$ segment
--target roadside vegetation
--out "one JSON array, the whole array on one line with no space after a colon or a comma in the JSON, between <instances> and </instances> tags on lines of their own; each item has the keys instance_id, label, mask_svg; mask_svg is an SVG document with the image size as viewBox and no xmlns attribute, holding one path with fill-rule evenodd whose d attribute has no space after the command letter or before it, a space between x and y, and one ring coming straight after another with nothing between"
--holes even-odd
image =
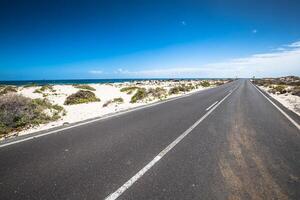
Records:
<instances>
[{"instance_id":1,"label":"roadside vegetation","mask_svg":"<svg viewBox=\"0 0 300 200\"><path fill-rule=\"evenodd\" d=\"M284 94L289 93L293 95L300 96L300 77L294 76L288 76L286 77L274 78L256 79L252 80L254 84L268 88L270 89L267 91L273 94Z\"/></svg>"},{"instance_id":2,"label":"roadside vegetation","mask_svg":"<svg viewBox=\"0 0 300 200\"><path fill-rule=\"evenodd\" d=\"M166 89L159 87L155 87L157 88L149 88L147 92L147 95L155 99L157 98L161 100L167 97L167 93Z\"/></svg>"},{"instance_id":3,"label":"roadside vegetation","mask_svg":"<svg viewBox=\"0 0 300 200\"><path fill-rule=\"evenodd\" d=\"M196 88L196 87L191 84L185 85L187 84L181 84L181 85L170 88L169 93L170 95L175 94L177 94L181 92L188 92Z\"/></svg>"},{"instance_id":4,"label":"roadside vegetation","mask_svg":"<svg viewBox=\"0 0 300 200\"><path fill-rule=\"evenodd\" d=\"M34 91L34 93L40 93L41 94L45 92L56 92L56 91L53 87L52 85L44 85Z\"/></svg>"},{"instance_id":5,"label":"roadside vegetation","mask_svg":"<svg viewBox=\"0 0 300 200\"><path fill-rule=\"evenodd\" d=\"M13 93L17 92L17 87L13 86L0 86L0 95L3 95L9 93Z\"/></svg>"},{"instance_id":6,"label":"roadside vegetation","mask_svg":"<svg viewBox=\"0 0 300 200\"><path fill-rule=\"evenodd\" d=\"M141 101L147 97L147 92L145 88L138 88L138 89L135 94L131 97L131 99L130 103L136 103L140 101Z\"/></svg>"},{"instance_id":7,"label":"roadside vegetation","mask_svg":"<svg viewBox=\"0 0 300 200\"><path fill-rule=\"evenodd\" d=\"M67 97L64 103L64 105L70 105L86 103L93 102L99 102L100 100L100 99L96 97L96 96L93 92L85 90L79 90L79 91Z\"/></svg>"},{"instance_id":8,"label":"roadside vegetation","mask_svg":"<svg viewBox=\"0 0 300 200\"><path fill-rule=\"evenodd\" d=\"M203 87L210 87L211 86L209 81L201 81L200 85Z\"/></svg>"},{"instance_id":9,"label":"roadside vegetation","mask_svg":"<svg viewBox=\"0 0 300 200\"><path fill-rule=\"evenodd\" d=\"M27 88L39 86L35 83L29 83L25 85L24 84L23 88Z\"/></svg>"},{"instance_id":10,"label":"roadside vegetation","mask_svg":"<svg viewBox=\"0 0 300 200\"><path fill-rule=\"evenodd\" d=\"M287 77L273 78L268 78L258 79L254 79L253 82L254 83L259 86L264 86L266 87L272 85L279 85L296 86L300 86L300 77L294 76L285 76Z\"/></svg>"},{"instance_id":11,"label":"roadside vegetation","mask_svg":"<svg viewBox=\"0 0 300 200\"><path fill-rule=\"evenodd\" d=\"M107 107L109 105L114 103L119 104L120 104L124 103L124 99L120 97L118 98L114 98L113 100L109 100L104 103L103 106L103 107Z\"/></svg>"},{"instance_id":12,"label":"roadside vegetation","mask_svg":"<svg viewBox=\"0 0 300 200\"><path fill-rule=\"evenodd\" d=\"M131 99L130 103L134 103L143 102L151 101L157 99L161 100L167 97L167 90L163 88L159 87L155 87L157 88L150 88L147 90L144 88L138 88L136 92L131 98Z\"/></svg>"},{"instance_id":13,"label":"roadside vegetation","mask_svg":"<svg viewBox=\"0 0 300 200\"><path fill-rule=\"evenodd\" d=\"M20 131L27 128L57 120L63 115L65 115L65 111L62 106L52 104L46 99L31 99L14 93L11 93L0 96L0 137L6 136L9 133L15 131Z\"/></svg>"},{"instance_id":14,"label":"roadside vegetation","mask_svg":"<svg viewBox=\"0 0 300 200\"><path fill-rule=\"evenodd\" d=\"M287 93L287 86L285 85L276 85L272 86L272 84L270 87L271 89L267 91L274 94L278 93L281 94Z\"/></svg>"},{"instance_id":15,"label":"roadside vegetation","mask_svg":"<svg viewBox=\"0 0 300 200\"><path fill-rule=\"evenodd\" d=\"M90 86L86 84L74 84L73 87L79 89L83 90L96 91L96 89L91 86Z\"/></svg>"},{"instance_id":16,"label":"roadside vegetation","mask_svg":"<svg viewBox=\"0 0 300 200\"><path fill-rule=\"evenodd\" d=\"M125 87L120 89L121 92L124 92L128 94L131 94L135 91L139 89L140 89L140 87L134 86L128 86L130 87Z\"/></svg>"},{"instance_id":17,"label":"roadside vegetation","mask_svg":"<svg viewBox=\"0 0 300 200\"><path fill-rule=\"evenodd\" d=\"M300 97L300 86L296 86L292 89L291 90L291 94L294 95L295 95Z\"/></svg>"}]
</instances>

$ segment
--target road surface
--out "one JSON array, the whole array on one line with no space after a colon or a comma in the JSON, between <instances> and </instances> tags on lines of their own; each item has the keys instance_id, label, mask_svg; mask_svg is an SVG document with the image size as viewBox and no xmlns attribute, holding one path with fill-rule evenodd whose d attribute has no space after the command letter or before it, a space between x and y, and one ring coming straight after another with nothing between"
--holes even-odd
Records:
<instances>
[{"instance_id":1,"label":"road surface","mask_svg":"<svg viewBox=\"0 0 300 200\"><path fill-rule=\"evenodd\" d=\"M38 138L0 147L0 200L25 199L116 199L266 199L300 199L300 133L298 128L260 93L248 80L239 80L221 86L178 99L113 117L61 131ZM295 123L299 123L299 116L292 116Z\"/></svg>"}]
</instances>

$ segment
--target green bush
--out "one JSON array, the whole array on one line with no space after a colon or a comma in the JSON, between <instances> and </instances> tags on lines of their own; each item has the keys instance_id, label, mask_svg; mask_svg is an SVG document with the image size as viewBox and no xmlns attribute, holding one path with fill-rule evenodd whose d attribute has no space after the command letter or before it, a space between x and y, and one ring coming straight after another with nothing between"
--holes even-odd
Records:
<instances>
[{"instance_id":1,"label":"green bush","mask_svg":"<svg viewBox=\"0 0 300 200\"><path fill-rule=\"evenodd\" d=\"M135 103L144 99L147 97L147 93L145 88L139 88L135 94L131 97L131 99L130 103Z\"/></svg>"},{"instance_id":2,"label":"green bush","mask_svg":"<svg viewBox=\"0 0 300 200\"><path fill-rule=\"evenodd\" d=\"M201 81L200 85L203 87L210 87L210 85L209 81Z\"/></svg>"},{"instance_id":3,"label":"green bush","mask_svg":"<svg viewBox=\"0 0 300 200\"><path fill-rule=\"evenodd\" d=\"M178 94L180 92L179 87L175 86L175 87L170 88L169 93L170 95L174 94Z\"/></svg>"},{"instance_id":4,"label":"green bush","mask_svg":"<svg viewBox=\"0 0 300 200\"><path fill-rule=\"evenodd\" d=\"M44 86L40 86L42 87L37 89L33 92L36 93L40 93L41 94L46 91L53 92L57 91L55 90L54 89L52 85L42 85Z\"/></svg>"},{"instance_id":5,"label":"green bush","mask_svg":"<svg viewBox=\"0 0 300 200\"><path fill-rule=\"evenodd\" d=\"M13 92L17 92L17 88L14 86L4 86L0 88L0 95L2 95Z\"/></svg>"},{"instance_id":6,"label":"green bush","mask_svg":"<svg viewBox=\"0 0 300 200\"><path fill-rule=\"evenodd\" d=\"M174 94L178 94L180 92L188 92L196 88L195 87L195 86L191 85L193 84L184 85L186 84L182 84L178 86L176 86L174 87L169 90L169 94L171 95Z\"/></svg>"},{"instance_id":7,"label":"green bush","mask_svg":"<svg viewBox=\"0 0 300 200\"><path fill-rule=\"evenodd\" d=\"M121 92L126 92L128 94L132 94L134 91L139 89L140 88L135 86L131 86L129 87L125 87L120 89Z\"/></svg>"},{"instance_id":8,"label":"green bush","mask_svg":"<svg viewBox=\"0 0 300 200\"><path fill-rule=\"evenodd\" d=\"M288 88L284 85L278 85L273 87L271 88L273 89L269 90L269 92L274 93L274 94L278 92L278 93L283 94L287 92L286 88Z\"/></svg>"},{"instance_id":9,"label":"green bush","mask_svg":"<svg viewBox=\"0 0 300 200\"><path fill-rule=\"evenodd\" d=\"M25 128L45 123L59 119L61 114L65 112L63 108L58 105L54 105L45 99L32 99L25 97L21 95L10 93L0 97L0 136L4 136L10 132L15 131L19 131ZM46 115L46 110L51 111Z\"/></svg>"},{"instance_id":10,"label":"green bush","mask_svg":"<svg viewBox=\"0 0 300 200\"><path fill-rule=\"evenodd\" d=\"M73 87L76 87L74 88L85 90L96 91L96 89L88 85L84 84L81 84L77 85L79 84L74 84Z\"/></svg>"},{"instance_id":11,"label":"green bush","mask_svg":"<svg viewBox=\"0 0 300 200\"><path fill-rule=\"evenodd\" d=\"M109 100L104 103L103 106L103 107L107 107L109 104L114 103L120 104L124 102L124 99L120 97L118 98L114 98L113 100Z\"/></svg>"},{"instance_id":12,"label":"green bush","mask_svg":"<svg viewBox=\"0 0 300 200\"><path fill-rule=\"evenodd\" d=\"M123 103L124 101L124 99L120 97L118 98L114 98L112 102L115 103Z\"/></svg>"},{"instance_id":13,"label":"green bush","mask_svg":"<svg viewBox=\"0 0 300 200\"><path fill-rule=\"evenodd\" d=\"M64 105L70 105L86 103L91 102L96 102L100 101L100 99L96 97L96 96L93 92L84 90L79 90L79 91L67 97L64 103Z\"/></svg>"},{"instance_id":14,"label":"green bush","mask_svg":"<svg viewBox=\"0 0 300 200\"><path fill-rule=\"evenodd\" d=\"M166 91L165 89L160 87L156 87L154 90L154 88L150 88L148 91L148 95L150 95L154 97L154 98L158 98L161 99L165 97L166 97Z\"/></svg>"}]
</instances>

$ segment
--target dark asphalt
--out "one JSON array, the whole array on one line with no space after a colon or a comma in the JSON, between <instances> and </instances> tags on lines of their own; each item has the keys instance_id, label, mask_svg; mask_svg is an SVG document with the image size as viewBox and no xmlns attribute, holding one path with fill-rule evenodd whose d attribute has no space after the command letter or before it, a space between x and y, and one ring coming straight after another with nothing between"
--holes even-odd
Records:
<instances>
[{"instance_id":1,"label":"dark asphalt","mask_svg":"<svg viewBox=\"0 0 300 200\"><path fill-rule=\"evenodd\" d=\"M31 140L0 148L0 199L52 199L103 199L121 186L147 164L162 150L192 125L207 112L206 108L225 97L231 90L235 91L223 102L202 122L134 184L121 195L119 199L300 199L300 131L254 88L248 80L239 80L216 88L207 90L179 99L114 117L73 128Z\"/></svg>"}]
</instances>

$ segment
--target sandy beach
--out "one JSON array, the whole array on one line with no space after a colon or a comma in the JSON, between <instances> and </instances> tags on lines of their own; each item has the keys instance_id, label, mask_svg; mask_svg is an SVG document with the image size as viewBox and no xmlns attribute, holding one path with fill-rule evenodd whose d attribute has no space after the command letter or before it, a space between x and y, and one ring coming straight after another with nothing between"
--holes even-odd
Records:
<instances>
[{"instance_id":1,"label":"sandy beach","mask_svg":"<svg viewBox=\"0 0 300 200\"><path fill-rule=\"evenodd\" d=\"M204 87L200 85L201 81L193 80L185 80L177 81L173 80L167 81L150 81L141 81L117 83L95 84L85 84L95 89L92 91L100 101L96 102L83 103L72 105L65 105L64 103L67 97L81 90L80 88L76 88L76 85L51 85L52 90L47 90L40 92L36 92L43 86L22 87L17 87L17 94L33 99L46 99L53 104L56 104L64 108L64 114L58 120L44 124L25 129L21 131L9 133L6 137L10 137L19 135L23 135L63 125L77 122L98 117L120 111L129 109L163 100L190 93L196 92L229 82L222 80L209 80L209 86ZM135 92L129 93L120 91L123 88L134 87L143 88L147 91L158 87L164 89L167 95L161 98L148 97L132 104L131 99ZM179 92L176 94L170 94L169 92L171 88L183 85L193 86L190 91ZM122 102L114 102L113 99L117 99L115 98L122 99Z\"/></svg>"}]
</instances>

